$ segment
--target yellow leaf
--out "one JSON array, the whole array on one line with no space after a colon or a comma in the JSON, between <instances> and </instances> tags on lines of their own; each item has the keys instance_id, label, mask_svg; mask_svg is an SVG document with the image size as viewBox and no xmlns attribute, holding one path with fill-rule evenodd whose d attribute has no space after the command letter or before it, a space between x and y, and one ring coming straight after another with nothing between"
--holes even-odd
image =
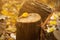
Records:
<instances>
[{"instance_id":1,"label":"yellow leaf","mask_svg":"<svg viewBox=\"0 0 60 40\"><path fill-rule=\"evenodd\" d=\"M8 11L4 10L3 10L0 12L4 15L7 15L8 13Z\"/></svg>"},{"instance_id":2,"label":"yellow leaf","mask_svg":"<svg viewBox=\"0 0 60 40\"><path fill-rule=\"evenodd\" d=\"M58 23L55 21L50 21L50 25L56 25Z\"/></svg>"},{"instance_id":3,"label":"yellow leaf","mask_svg":"<svg viewBox=\"0 0 60 40\"><path fill-rule=\"evenodd\" d=\"M21 17L28 17L30 15L26 12L22 14Z\"/></svg>"}]
</instances>

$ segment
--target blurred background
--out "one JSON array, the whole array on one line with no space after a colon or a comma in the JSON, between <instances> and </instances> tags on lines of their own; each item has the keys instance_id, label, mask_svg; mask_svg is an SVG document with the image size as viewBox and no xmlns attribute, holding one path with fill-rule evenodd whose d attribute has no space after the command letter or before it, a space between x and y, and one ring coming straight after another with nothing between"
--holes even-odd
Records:
<instances>
[{"instance_id":1,"label":"blurred background","mask_svg":"<svg viewBox=\"0 0 60 40\"><path fill-rule=\"evenodd\" d=\"M22 14L26 12L29 13L39 13L37 14L41 15L42 23L42 27L43 25L42 29L45 31L42 32L43 36L41 37L42 39L39 40L45 40L42 38L44 37L45 39L46 40L60 40L60 0L0 0L0 40L16 40L16 34L17 28L16 27L17 19L19 19L19 18ZM26 17L26 15L23 16ZM27 13L27 15L28 15L28 14ZM41 24L40 23L40 25L41 25ZM53 35L52 36L52 34L53 34ZM46 37L45 38L45 36L46 36Z\"/></svg>"}]
</instances>

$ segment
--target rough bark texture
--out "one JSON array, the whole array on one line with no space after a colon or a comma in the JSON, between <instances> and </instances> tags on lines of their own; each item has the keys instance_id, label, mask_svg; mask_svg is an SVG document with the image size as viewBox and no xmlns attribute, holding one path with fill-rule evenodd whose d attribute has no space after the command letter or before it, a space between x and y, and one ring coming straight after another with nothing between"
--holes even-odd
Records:
<instances>
[{"instance_id":1,"label":"rough bark texture","mask_svg":"<svg viewBox=\"0 0 60 40\"><path fill-rule=\"evenodd\" d=\"M40 22L35 22L37 23L17 23L16 27L17 25L17 39L15 40L39 40L40 38L40 27L36 25Z\"/></svg>"}]
</instances>

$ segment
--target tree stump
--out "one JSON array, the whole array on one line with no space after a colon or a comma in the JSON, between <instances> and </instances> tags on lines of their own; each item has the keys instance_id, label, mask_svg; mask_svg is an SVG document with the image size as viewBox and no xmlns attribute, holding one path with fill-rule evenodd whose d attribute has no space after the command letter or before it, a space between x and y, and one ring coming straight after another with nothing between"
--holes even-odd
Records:
<instances>
[{"instance_id":1,"label":"tree stump","mask_svg":"<svg viewBox=\"0 0 60 40\"><path fill-rule=\"evenodd\" d=\"M35 13L29 13L29 16L25 18L22 18L18 19L18 21L16 25L17 27L17 36L16 40L39 40L40 36L40 26L39 28L40 24L39 26L37 25L41 23L40 19L41 21L41 18L39 14Z\"/></svg>"}]
</instances>

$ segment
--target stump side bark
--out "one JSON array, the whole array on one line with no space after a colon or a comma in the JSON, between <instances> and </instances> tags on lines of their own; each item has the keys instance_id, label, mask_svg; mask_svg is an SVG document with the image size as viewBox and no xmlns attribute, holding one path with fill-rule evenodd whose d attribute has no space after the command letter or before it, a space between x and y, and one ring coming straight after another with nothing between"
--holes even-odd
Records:
<instances>
[{"instance_id":1,"label":"stump side bark","mask_svg":"<svg viewBox=\"0 0 60 40\"><path fill-rule=\"evenodd\" d=\"M35 15L34 12L33 15L30 15L29 17L26 18L22 18L22 20L19 21L19 22L17 22L16 26L17 26L17 39L16 40L39 40L40 39L40 27L39 27L40 25L38 27L38 24L42 23L40 22L40 16L39 15L34 16ZM39 20L36 21L32 21L32 20L39 19ZM22 21L23 19L27 19L27 20L25 20L25 22L24 21ZM30 18L32 18L31 20ZM29 22L28 20L30 20ZM31 17L30 17L31 16ZM38 16L38 17L37 16ZM37 18L36 18L37 17ZM28 18L29 18L29 19ZM31 21L31 22L30 22Z\"/></svg>"}]
</instances>

